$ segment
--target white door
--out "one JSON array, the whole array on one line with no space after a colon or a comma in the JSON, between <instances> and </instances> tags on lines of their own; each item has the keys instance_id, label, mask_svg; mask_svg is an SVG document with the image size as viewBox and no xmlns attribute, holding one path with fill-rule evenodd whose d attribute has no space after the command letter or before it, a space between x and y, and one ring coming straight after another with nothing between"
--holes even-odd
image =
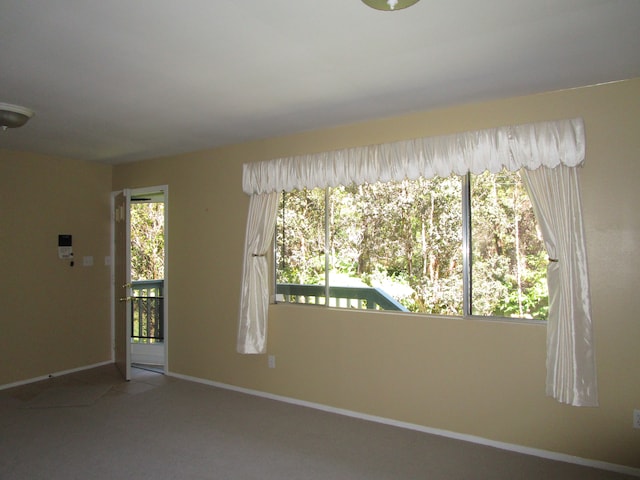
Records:
<instances>
[{"instance_id":1,"label":"white door","mask_svg":"<svg viewBox=\"0 0 640 480\"><path fill-rule=\"evenodd\" d=\"M114 354L115 364L127 381L131 379L131 282L130 259L131 254L130 241L130 225L129 221L130 205L130 191L126 189L114 195L114 249L113 253L114 277Z\"/></svg>"}]
</instances>

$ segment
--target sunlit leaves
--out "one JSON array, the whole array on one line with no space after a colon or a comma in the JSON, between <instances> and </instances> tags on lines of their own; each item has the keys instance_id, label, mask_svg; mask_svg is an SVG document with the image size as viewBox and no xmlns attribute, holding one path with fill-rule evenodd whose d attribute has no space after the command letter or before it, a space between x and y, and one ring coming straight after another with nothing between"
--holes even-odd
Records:
<instances>
[{"instance_id":1,"label":"sunlit leaves","mask_svg":"<svg viewBox=\"0 0 640 480\"><path fill-rule=\"evenodd\" d=\"M130 211L131 237L131 265L133 281L163 279L164 275L164 203L132 203Z\"/></svg>"},{"instance_id":2,"label":"sunlit leaves","mask_svg":"<svg viewBox=\"0 0 640 480\"><path fill-rule=\"evenodd\" d=\"M367 285L383 289L411 311L432 314L463 315L462 177L452 176L447 178L420 179L409 181L342 186L329 190L328 230L325 226L324 189L296 191L283 194L278 217L276 254L278 283L309 284L325 283L325 247L329 260L331 285ZM474 177L472 183L473 315L546 318L547 301L545 253L528 198L517 173L502 172ZM329 232L325 245L325 229Z\"/></svg>"}]
</instances>

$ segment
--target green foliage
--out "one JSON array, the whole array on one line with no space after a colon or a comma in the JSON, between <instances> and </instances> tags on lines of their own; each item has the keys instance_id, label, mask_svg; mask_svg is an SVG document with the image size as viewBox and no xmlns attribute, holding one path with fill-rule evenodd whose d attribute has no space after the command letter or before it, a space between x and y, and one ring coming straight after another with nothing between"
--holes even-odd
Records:
<instances>
[{"instance_id":1,"label":"green foliage","mask_svg":"<svg viewBox=\"0 0 640 480\"><path fill-rule=\"evenodd\" d=\"M131 238L131 259L132 281L164 279L164 203L133 203L130 210Z\"/></svg>"},{"instance_id":2,"label":"green foliage","mask_svg":"<svg viewBox=\"0 0 640 480\"><path fill-rule=\"evenodd\" d=\"M325 191L321 189L298 191L282 194L276 238L277 282L282 283L319 284L325 281L325 247L330 259L330 270L339 274L342 279L353 278L367 285L383 289L411 311L434 314L463 315L462 208L462 178L453 177L343 186L331 189L328 216L329 244L325 246ZM502 172L494 175L486 173L472 178L472 239L473 313L478 315L546 318L547 309L546 276L546 256L531 206L518 174Z\"/></svg>"},{"instance_id":3,"label":"green foliage","mask_svg":"<svg viewBox=\"0 0 640 480\"><path fill-rule=\"evenodd\" d=\"M482 315L546 319L547 313L546 264L546 254L529 199L517 173L504 171L495 174L486 173L472 177L472 220L473 310L474 314Z\"/></svg>"},{"instance_id":4,"label":"green foliage","mask_svg":"<svg viewBox=\"0 0 640 480\"><path fill-rule=\"evenodd\" d=\"M278 258L277 281L281 283L310 284L323 284L325 267L324 249L325 237L324 223L325 195L324 190L319 189L309 190L305 189L294 194L283 193L281 197L280 212L277 230L277 252Z\"/></svg>"}]
</instances>

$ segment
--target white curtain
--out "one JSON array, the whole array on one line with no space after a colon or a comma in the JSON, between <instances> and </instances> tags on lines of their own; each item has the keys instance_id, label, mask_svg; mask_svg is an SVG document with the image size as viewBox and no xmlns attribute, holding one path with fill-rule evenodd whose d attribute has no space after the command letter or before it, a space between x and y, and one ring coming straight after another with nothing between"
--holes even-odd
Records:
<instances>
[{"instance_id":1,"label":"white curtain","mask_svg":"<svg viewBox=\"0 0 640 480\"><path fill-rule=\"evenodd\" d=\"M275 228L278 196L276 192L251 195L245 238L244 259L237 345L237 352L245 354L257 354L266 352L267 324L270 276L266 255L271 244Z\"/></svg>"},{"instance_id":2,"label":"white curtain","mask_svg":"<svg viewBox=\"0 0 640 480\"><path fill-rule=\"evenodd\" d=\"M367 146L246 164L243 173L243 191L250 195L258 193L306 188L320 188L385 181L434 177L439 176L445 178L452 174L465 175L468 171L478 174L486 170L496 173L504 168L511 171L516 171L522 168L535 169L541 166L552 167L562 164L572 167L581 164L584 158L584 125L582 119L573 119L503 127L438 137L430 137L385 144Z\"/></svg>"},{"instance_id":3,"label":"white curtain","mask_svg":"<svg viewBox=\"0 0 640 480\"><path fill-rule=\"evenodd\" d=\"M547 279L549 290L549 315L547 325L547 372L546 393L561 402L576 406L598 406L595 360L592 326L590 294L585 240L577 169L561 166L554 168L541 168L532 171L524 169L522 173L544 240L549 257Z\"/></svg>"}]
</instances>

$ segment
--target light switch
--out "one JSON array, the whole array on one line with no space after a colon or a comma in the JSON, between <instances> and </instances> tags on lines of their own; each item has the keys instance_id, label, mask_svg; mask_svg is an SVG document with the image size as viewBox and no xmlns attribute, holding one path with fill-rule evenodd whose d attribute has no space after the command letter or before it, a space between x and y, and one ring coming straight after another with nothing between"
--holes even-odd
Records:
<instances>
[{"instance_id":1,"label":"light switch","mask_svg":"<svg viewBox=\"0 0 640 480\"><path fill-rule=\"evenodd\" d=\"M93 266L94 261L93 256L83 256L83 266Z\"/></svg>"}]
</instances>

